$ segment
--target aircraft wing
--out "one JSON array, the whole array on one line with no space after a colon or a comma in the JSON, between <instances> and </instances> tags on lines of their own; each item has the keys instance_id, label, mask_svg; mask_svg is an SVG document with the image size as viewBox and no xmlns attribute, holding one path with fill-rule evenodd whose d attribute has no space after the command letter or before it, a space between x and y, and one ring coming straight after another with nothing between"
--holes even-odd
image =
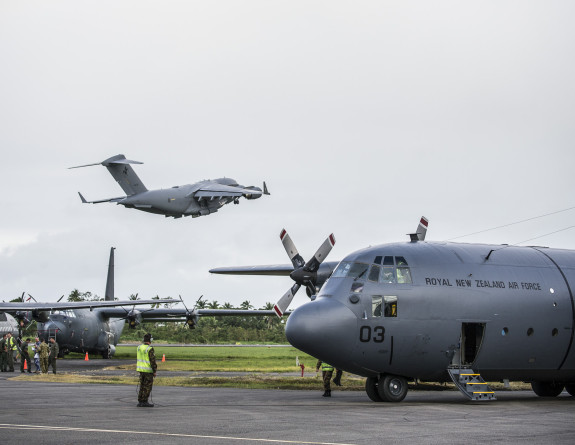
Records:
<instances>
[{"instance_id":1,"label":"aircraft wing","mask_svg":"<svg viewBox=\"0 0 575 445\"><path fill-rule=\"evenodd\" d=\"M242 275L258 275L281 276L288 276L295 270L292 264L277 264L275 265L243 266L231 267L222 267L214 268L209 270L210 273L219 274ZM323 262L318 270L327 278L339 263L339 261L333 261L331 262Z\"/></svg>"},{"instance_id":2,"label":"aircraft wing","mask_svg":"<svg viewBox=\"0 0 575 445\"><path fill-rule=\"evenodd\" d=\"M165 308L151 309L142 309L138 314L143 321L152 322L177 322L186 321L186 317L190 315L193 316L274 316L277 314L272 310L252 310L230 309L197 309L188 311L184 308ZM110 318L125 318L128 314L127 310L120 308L105 308L99 312ZM161 305L169 300L160 300ZM159 300L153 300L157 303Z\"/></svg>"},{"instance_id":3,"label":"aircraft wing","mask_svg":"<svg viewBox=\"0 0 575 445\"><path fill-rule=\"evenodd\" d=\"M220 267L208 270L210 273L219 274L242 275L259 275L282 276L289 276L289 274L295 270L292 264L277 264L275 265L243 266L229 267Z\"/></svg>"},{"instance_id":4,"label":"aircraft wing","mask_svg":"<svg viewBox=\"0 0 575 445\"><path fill-rule=\"evenodd\" d=\"M237 186L233 186L212 182L201 186L198 190L190 194L189 196L193 196L197 199L209 199L225 197L229 197L231 198L244 196L249 199L254 199L258 198L263 194L270 194L264 181L264 190L254 186L249 187Z\"/></svg>"},{"instance_id":5,"label":"aircraft wing","mask_svg":"<svg viewBox=\"0 0 575 445\"><path fill-rule=\"evenodd\" d=\"M33 311L49 311L56 310L79 309L88 309L92 310L98 308L112 308L118 306L130 306L162 303L177 303L181 300L166 300L151 299L147 300L129 300L107 301L88 301L80 302L28 303L11 302L7 303L0 303L0 312Z\"/></svg>"},{"instance_id":6,"label":"aircraft wing","mask_svg":"<svg viewBox=\"0 0 575 445\"><path fill-rule=\"evenodd\" d=\"M245 192L243 188L231 186L216 183L204 184L199 190L194 193L194 197L199 199L204 198L233 197L241 197Z\"/></svg>"}]
</instances>

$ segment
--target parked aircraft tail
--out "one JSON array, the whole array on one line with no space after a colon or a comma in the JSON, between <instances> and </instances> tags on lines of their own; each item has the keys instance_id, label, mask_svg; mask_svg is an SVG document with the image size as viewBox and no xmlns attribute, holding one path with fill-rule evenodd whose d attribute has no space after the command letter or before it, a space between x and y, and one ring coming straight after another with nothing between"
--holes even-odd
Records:
<instances>
[{"instance_id":1,"label":"parked aircraft tail","mask_svg":"<svg viewBox=\"0 0 575 445\"><path fill-rule=\"evenodd\" d=\"M419 223L416 232L417 233L409 234L412 242L419 241L424 241L425 239L426 234L428 226L428 220L426 217L422 216Z\"/></svg>"},{"instance_id":2,"label":"parked aircraft tail","mask_svg":"<svg viewBox=\"0 0 575 445\"><path fill-rule=\"evenodd\" d=\"M143 184L133 169L129 164L142 164L142 162L130 160L126 159L123 154L120 154L107 159L100 163L90 164L73 167L69 168L78 168L97 165L101 165L105 166L124 191L129 196L147 191L147 188Z\"/></svg>"},{"instance_id":3,"label":"parked aircraft tail","mask_svg":"<svg viewBox=\"0 0 575 445\"><path fill-rule=\"evenodd\" d=\"M111 246L108 268L107 280L106 283L105 296L104 301L114 301L114 252L115 248Z\"/></svg>"}]
</instances>

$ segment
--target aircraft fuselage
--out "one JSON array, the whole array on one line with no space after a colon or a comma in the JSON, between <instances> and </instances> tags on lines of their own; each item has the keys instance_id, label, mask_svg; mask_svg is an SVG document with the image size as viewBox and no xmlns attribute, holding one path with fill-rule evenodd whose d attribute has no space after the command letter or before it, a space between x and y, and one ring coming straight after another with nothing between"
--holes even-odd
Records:
<instances>
[{"instance_id":1,"label":"aircraft fuselage","mask_svg":"<svg viewBox=\"0 0 575 445\"><path fill-rule=\"evenodd\" d=\"M113 355L126 321L122 319L109 319L105 317L96 309L92 310L86 309L74 309L61 311L51 314L47 323L38 323L38 335L47 341L51 337L55 337L62 352L98 353L107 358Z\"/></svg>"},{"instance_id":2,"label":"aircraft fuselage","mask_svg":"<svg viewBox=\"0 0 575 445\"><path fill-rule=\"evenodd\" d=\"M232 202L235 198L223 196L212 199L197 199L196 194L204 185L212 183L220 183L224 185L238 185L234 180L227 178L224 178L212 181L210 180L165 189L151 190L129 196L117 202L128 208L132 208L151 213L162 214L175 217L188 216L194 217L207 215L216 212L225 205Z\"/></svg>"},{"instance_id":3,"label":"aircraft fuselage","mask_svg":"<svg viewBox=\"0 0 575 445\"><path fill-rule=\"evenodd\" d=\"M292 345L341 369L367 377L393 375L429 381L444 381L449 379L447 369L451 366L468 365L489 380L555 381L569 384L575 382L574 310L575 251L544 248L446 243L413 242L375 246L353 253L344 259L313 301L294 310L287 321L286 335Z\"/></svg>"}]
</instances>

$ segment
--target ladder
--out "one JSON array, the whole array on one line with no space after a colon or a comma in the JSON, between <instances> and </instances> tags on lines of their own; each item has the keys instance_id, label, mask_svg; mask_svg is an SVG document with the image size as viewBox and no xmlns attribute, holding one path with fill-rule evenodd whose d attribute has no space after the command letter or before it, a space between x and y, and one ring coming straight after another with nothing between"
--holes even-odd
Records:
<instances>
[{"instance_id":1,"label":"ladder","mask_svg":"<svg viewBox=\"0 0 575 445\"><path fill-rule=\"evenodd\" d=\"M476 401L483 401L496 400L495 394L479 374L474 372L473 369L464 367L449 367L448 371L451 378L459 390L470 399Z\"/></svg>"}]
</instances>

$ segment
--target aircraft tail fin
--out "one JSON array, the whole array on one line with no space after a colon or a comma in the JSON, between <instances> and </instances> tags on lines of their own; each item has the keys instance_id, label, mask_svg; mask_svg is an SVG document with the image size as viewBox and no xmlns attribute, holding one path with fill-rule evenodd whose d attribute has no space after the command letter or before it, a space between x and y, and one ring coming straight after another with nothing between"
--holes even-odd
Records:
<instances>
[{"instance_id":1,"label":"aircraft tail fin","mask_svg":"<svg viewBox=\"0 0 575 445\"><path fill-rule=\"evenodd\" d=\"M422 216L419 223L417 228L416 233L410 234L411 241L415 242L416 241L424 241L425 239L426 234L428 226L428 220L426 217Z\"/></svg>"},{"instance_id":2,"label":"aircraft tail fin","mask_svg":"<svg viewBox=\"0 0 575 445\"><path fill-rule=\"evenodd\" d=\"M105 292L105 296L104 301L114 301L114 252L115 248L111 246L108 268L107 279Z\"/></svg>"},{"instance_id":3,"label":"aircraft tail fin","mask_svg":"<svg viewBox=\"0 0 575 445\"><path fill-rule=\"evenodd\" d=\"M120 154L107 159L100 163L83 165L69 168L78 168L97 165L101 165L105 166L124 191L129 196L147 191L147 189L142 182L133 169L129 164L142 164L142 162L130 160L126 159L123 154Z\"/></svg>"}]
</instances>

